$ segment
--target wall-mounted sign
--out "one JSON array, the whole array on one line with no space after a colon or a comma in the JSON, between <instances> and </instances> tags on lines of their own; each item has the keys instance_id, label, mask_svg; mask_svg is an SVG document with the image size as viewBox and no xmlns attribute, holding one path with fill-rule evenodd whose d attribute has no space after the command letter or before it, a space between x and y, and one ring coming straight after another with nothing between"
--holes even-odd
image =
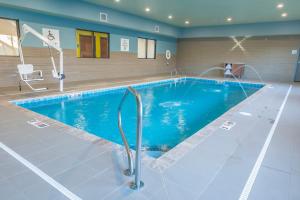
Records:
<instances>
[{"instance_id":1,"label":"wall-mounted sign","mask_svg":"<svg viewBox=\"0 0 300 200\"><path fill-rule=\"evenodd\" d=\"M292 50L292 55L297 55L298 54L298 50Z\"/></svg>"},{"instance_id":2,"label":"wall-mounted sign","mask_svg":"<svg viewBox=\"0 0 300 200\"><path fill-rule=\"evenodd\" d=\"M125 52L129 52L129 39L121 38L120 49L121 51Z\"/></svg>"},{"instance_id":3,"label":"wall-mounted sign","mask_svg":"<svg viewBox=\"0 0 300 200\"><path fill-rule=\"evenodd\" d=\"M103 22L108 22L108 14L106 13L100 12L100 21Z\"/></svg>"},{"instance_id":4,"label":"wall-mounted sign","mask_svg":"<svg viewBox=\"0 0 300 200\"><path fill-rule=\"evenodd\" d=\"M43 28L42 30L43 36L47 38L52 44L53 45L57 46L55 47L60 47L60 43L59 30L53 29ZM43 44L44 46L48 46L47 45L44 41Z\"/></svg>"},{"instance_id":5,"label":"wall-mounted sign","mask_svg":"<svg viewBox=\"0 0 300 200\"><path fill-rule=\"evenodd\" d=\"M236 122L229 121L225 121L221 126L220 128L224 130L227 130L228 131L233 128L236 124Z\"/></svg>"}]
</instances>

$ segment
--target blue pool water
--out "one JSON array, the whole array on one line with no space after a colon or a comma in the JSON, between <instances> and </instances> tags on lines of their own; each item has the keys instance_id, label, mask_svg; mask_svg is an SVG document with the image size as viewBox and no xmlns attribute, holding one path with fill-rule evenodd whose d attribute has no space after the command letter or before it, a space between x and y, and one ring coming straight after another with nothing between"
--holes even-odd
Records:
<instances>
[{"instance_id":1,"label":"blue pool water","mask_svg":"<svg viewBox=\"0 0 300 200\"><path fill-rule=\"evenodd\" d=\"M187 78L189 79L174 82L174 80L135 86L135 87L141 95L143 104L143 137L142 146L151 151L166 151L172 148L190 136L234 106L246 98L243 92L238 84L229 82L219 83L215 81ZM64 123L83 130L116 143L122 144L122 142L117 125L117 109L126 88L116 89L76 95L69 95L48 99L42 99L20 102L16 102L16 104L28 109ZM123 108L122 116L123 122L123 127L129 143L131 147L135 147L136 137L136 106L134 96L128 96ZM262 87L262 85L256 84L242 84L248 96L254 93Z\"/></svg>"}]
</instances>

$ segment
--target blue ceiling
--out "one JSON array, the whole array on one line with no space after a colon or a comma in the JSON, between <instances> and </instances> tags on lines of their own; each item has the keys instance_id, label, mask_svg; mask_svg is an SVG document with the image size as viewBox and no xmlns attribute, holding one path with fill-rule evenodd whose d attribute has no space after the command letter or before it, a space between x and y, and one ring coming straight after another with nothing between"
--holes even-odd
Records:
<instances>
[{"instance_id":1,"label":"blue ceiling","mask_svg":"<svg viewBox=\"0 0 300 200\"><path fill-rule=\"evenodd\" d=\"M83 0L83 1L112 8L121 11L155 20L182 27L187 26L191 27L200 26L222 25L231 24L237 24L256 23L281 21L300 20L300 0L119 0L119 3L115 0ZM276 7L278 3L283 3L284 6L281 10ZM289 13L286 18L281 17L281 13ZM231 22L225 21L229 17L233 18ZM145 8L150 8L149 12L145 12ZM173 19L168 19L168 15L172 15ZM189 25L185 24L187 20L191 23Z\"/></svg>"}]
</instances>

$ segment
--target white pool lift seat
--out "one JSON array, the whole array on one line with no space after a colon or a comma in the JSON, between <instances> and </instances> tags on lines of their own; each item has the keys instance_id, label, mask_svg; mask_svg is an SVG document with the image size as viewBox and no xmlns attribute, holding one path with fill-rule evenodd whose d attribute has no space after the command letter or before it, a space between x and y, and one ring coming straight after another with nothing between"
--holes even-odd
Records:
<instances>
[{"instance_id":1,"label":"white pool lift seat","mask_svg":"<svg viewBox=\"0 0 300 200\"><path fill-rule=\"evenodd\" d=\"M32 64L25 64L23 52L22 48L22 44L27 34L29 33L36 37L38 39L44 42L48 48L50 56L50 58L52 66L52 77L57 80L59 80L59 89L62 93L63 91L64 85L64 81L65 77L63 67L64 69L63 60L63 50L55 44L50 41L47 37L45 37L41 34L29 26L23 23L22 28L22 35L19 40L19 51L21 63L17 65L19 76L20 74L19 88L21 92L21 81L25 82L27 86L33 90L34 91L40 91L47 90L47 88L34 88L31 84L31 82L42 81L44 80L42 71L40 70L34 70L34 68ZM56 68L55 59L54 61L54 56L52 55L51 48L55 49L58 52L59 56L59 73Z\"/></svg>"},{"instance_id":2,"label":"white pool lift seat","mask_svg":"<svg viewBox=\"0 0 300 200\"><path fill-rule=\"evenodd\" d=\"M20 77L19 88L21 91L21 81L22 81L28 85L33 91L40 91L47 90L47 88L35 88L29 83L33 82L42 81L44 80L42 71L40 70L34 70L34 68L32 64L18 64L17 66L19 75Z\"/></svg>"}]
</instances>

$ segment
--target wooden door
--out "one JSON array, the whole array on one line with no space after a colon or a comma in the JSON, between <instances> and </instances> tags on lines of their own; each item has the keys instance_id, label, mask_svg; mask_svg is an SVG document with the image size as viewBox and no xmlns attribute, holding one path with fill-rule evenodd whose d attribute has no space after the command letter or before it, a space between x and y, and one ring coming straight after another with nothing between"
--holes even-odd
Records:
<instances>
[{"instance_id":1,"label":"wooden door","mask_svg":"<svg viewBox=\"0 0 300 200\"><path fill-rule=\"evenodd\" d=\"M92 36L80 35L80 57L85 58L93 58L94 56L94 37Z\"/></svg>"},{"instance_id":2,"label":"wooden door","mask_svg":"<svg viewBox=\"0 0 300 200\"><path fill-rule=\"evenodd\" d=\"M108 38L101 37L100 40L101 57L102 58L109 58L109 51L108 42Z\"/></svg>"}]
</instances>

